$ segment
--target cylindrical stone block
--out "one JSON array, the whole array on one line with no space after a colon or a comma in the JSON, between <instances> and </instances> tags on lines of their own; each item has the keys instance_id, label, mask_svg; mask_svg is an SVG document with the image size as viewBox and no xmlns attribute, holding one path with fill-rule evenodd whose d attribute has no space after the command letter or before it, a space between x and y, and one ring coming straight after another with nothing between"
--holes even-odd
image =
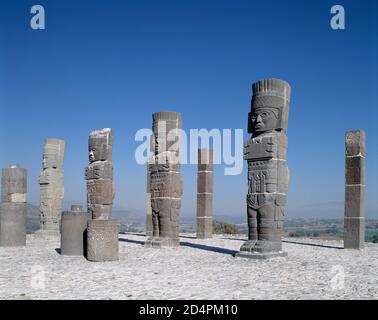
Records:
<instances>
[{"instance_id":1,"label":"cylindrical stone block","mask_svg":"<svg viewBox=\"0 0 378 320\"><path fill-rule=\"evenodd\" d=\"M27 211L26 203L4 202L1 204L0 225L0 246L5 247L22 246L26 246L26 209Z\"/></svg>"},{"instance_id":2,"label":"cylindrical stone block","mask_svg":"<svg viewBox=\"0 0 378 320\"><path fill-rule=\"evenodd\" d=\"M88 220L87 237L87 259L91 261L97 262L110 261L114 261L119 259L119 246L118 242L119 224L118 220Z\"/></svg>"},{"instance_id":3,"label":"cylindrical stone block","mask_svg":"<svg viewBox=\"0 0 378 320\"><path fill-rule=\"evenodd\" d=\"M71 210L73 211L62 212L61 229L61 255L72 255L85 256L86 254L87 230L87 226L90 215L86 212ZM74 209L82 206L70 206Z\"/></svg>"},{"instance_id":4,"label":"cylindrical stone block","mask_svg":"<svg viewBox=\"0 0 378 320\"><path fill-rule=\"evenodd\" d=\"M26 169L21 167L17 164L13 164L8 167L2 169L2 202L26 202L26 190L27 186Z\"/></svg>"}]
</instances>

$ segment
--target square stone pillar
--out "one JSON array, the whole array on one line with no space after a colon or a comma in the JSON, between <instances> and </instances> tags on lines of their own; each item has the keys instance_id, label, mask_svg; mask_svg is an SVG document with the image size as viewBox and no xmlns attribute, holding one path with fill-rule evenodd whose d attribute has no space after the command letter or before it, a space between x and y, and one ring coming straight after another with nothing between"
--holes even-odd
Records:
<instances>
[{"instance_id":1,"label":"square stone pillar","mask_svg":"<svg viewBox=\"0 0 378 320\"><path fill-rule=\"evenodd\" d=\"M198 164L197 187L197 238L201 239L212 238L213 224L213 149L198 149Z\"/></svg>"},{"instance_id":2,"label":"square stone pillar","mask_svg":"<svg viewBox=\"0 0 378 320\"><path fill-rule=\"evenodd\" d=\"M345 174L345 200L344 223L344 248L351 249L359 249L363 248L365 239L365 132L361 130L349 131L346 134L346 151Z\"/></svg>"}]
</instances>

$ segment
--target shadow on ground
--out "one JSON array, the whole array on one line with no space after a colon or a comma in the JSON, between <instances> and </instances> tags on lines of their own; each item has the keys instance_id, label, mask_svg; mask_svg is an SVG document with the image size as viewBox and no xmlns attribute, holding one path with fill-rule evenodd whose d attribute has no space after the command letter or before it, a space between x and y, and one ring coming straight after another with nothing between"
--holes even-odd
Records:
<instances>
[{"instance_id":1,"label":"shadow on ground","mask_svg":"<svg viewBox=\"0 0 378 320\"><path fill-rule=\"evenodd\" d=\"M210 246L199 244L192 243L186 242L180 242L181 247L182 246L185 246L193 248L198 249L209 251L223 254L227 254L232 255L238 252L238 251L222 248Z\"/></svg>"},{"instance_id":2,"label":"shadow on ground","mask_svg":"<svg viewBox=\"0 0 378 320\"><path fill-rule=\"evenodd\" d=\"M325 248L340 249L344 249L343 247L337 246L333 246L318 244L311 243L299 242L294 241L282 240L283 243L297 244L300 245L308 246L321 247Z\"/></svg>"}]
</instances>

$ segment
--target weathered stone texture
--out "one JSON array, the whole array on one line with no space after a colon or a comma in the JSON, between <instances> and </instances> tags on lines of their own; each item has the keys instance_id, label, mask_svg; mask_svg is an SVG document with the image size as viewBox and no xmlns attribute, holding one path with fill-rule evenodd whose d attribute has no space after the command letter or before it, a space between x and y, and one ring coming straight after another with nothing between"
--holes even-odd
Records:
<instances>
[{"instance_id":1,"label":"weathered stone texture","mask_svg":"<svg viewBox=\"0 0 378 320\"><path fill-rule=\"evenodd\" d=\"M87 246L87 259L91 261L97 262L110 261L114 261L119 259L119 248L118 244L119 222L116 220L88 220L87 237L88 241Z\"/></svg>"},{"instance_id":2,"label":"weathered stone texture","mask_svg":"<svg viewBox=\"0 0 378 320\"><path fill-rule=\"evenodd\" d=\"M2 169L2 199L0 215L0 246L6 247L21 246L26 246L26 214L27 206L26 202L27 184L27 174L26 169L22 168L18 165L14 164Z\"/></svg>"},{"instance_id":3,"label":"weathered stone texture","mask_svg":"<svg viewBox=\"0 0 378 320\"><path fill-rule=\"evenodd\" d=\"M240 252L235 256L259 259L269 258L286 255L282 250L281 240L286 204L286 197L289 181L289 172L286 160L288 115L291 91L290 85L286 82L278 79L268 79L259 81L253 84L253 93L251 103L251 111L248 116L248 132L252 134L251 140L246 141L244 148L244 159L248 161L248 177L247 212L249 231L249 240L241 246Z\"/></svg>"},{"instance_id":4,"label":"weathered stone texture","mask_svg":"<svg viewBox=\"0 0 378 320\"><path fill-rule=\"evenodd\" d=\"M90 215L86 212L82 212L82 206L76 205L71 205L71 211L67 211L62 213L61 229L61 255L73 255L84 256L86 255L87 231L87 225Z\"/></svg>"},{"instance_id":5,"label":"weathered stone texture","mask_svg":"<svg viewBox=\"0 0 378 320\"><path fill-rule=\"evenodd\" d=\"M346 152L345 169L345 198L344 221L344 247L350 249L359 249L363 248L365 239L365 132L361 130L357 130L355 131L350 131L346 133L345 148Z\"/></svg>"},{"instance_id":6,"label":"weathered stone texture","mask_svg":"<svg viewBox=\"0 0 378 320\"><path fill-rule=\"evenodd\" d=\"M198 149L198 162L197 185L197 238L201 239L212 238L213 222L213 149Z\"/></svg>"},{"instance_id":7,"label":"weathered stone texture","mask_svg":"<svg viewBox=\"0 0 378 320\"><path fill-rule=\"evenodd\" d=\"M40 215L41 231L44 232L44 231L56 233L60 233L60 226L62 206L64 195L64 172L63 167L65 147L65 141L52 138L45 139L43 158L43 170L39 176L40 192Z\"/></svg>"},{"instance_id":8,"label":"weathered stone texture","mask_svg":"<svg viewBox=\"0 0 378 320\"><path fill-rule=\"evenodd\" d=\"M153 114L153 144L152 148L153 152L153 156L149 164L151 204L152 214L152 236L147 239L144 245L155 247L173 247L179 245L179 212L181 207L182 183L182 179L180 174L179 155L179 133L178 129L181 129L182 117L180 113L174 112L157 112Z\"/></svg>"},{"instance_id":9,"label":"weathered stone texture","mask_svg":"<svg viewBox=\"0 0 378 320\"><path fill-rule=\"evenodd\" d=\"M87 181L87 203L88 211L91 215L93 219L101 219L106 220L111 218L112 208L115 192L115 187L113 181L112 150L112 143L113 137L111 128L104 128L106 129L97 130L90 133L88 142L89 158L90 163L85 170L85 177Z\"/></svg>"}]
</instances>

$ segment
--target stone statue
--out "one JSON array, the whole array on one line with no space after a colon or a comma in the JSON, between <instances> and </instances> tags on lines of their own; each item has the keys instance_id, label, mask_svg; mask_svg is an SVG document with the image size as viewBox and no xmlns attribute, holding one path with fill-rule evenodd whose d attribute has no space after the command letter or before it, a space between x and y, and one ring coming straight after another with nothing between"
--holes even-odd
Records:
<instances>
[{"instance_id":1,"label":"stone statue","mask_svg":"<svg viewBox=\"0 0 378 320\"><path fill-rule=\"evenodd\" d=\"M276 79L268 79L259 81L253 84L253 93L248 121L248 132L252 134L251 139L246 142L244 148L244 159L248 161L248 180L247 209L249 233L249 239L241 246L240 251L236 256L251 258L267 258L287 255L282 249L281 239L285 214L286 198L289 180L289 172L286 160L288 115L291 90L289 84L284 81Z\"/></svg>"},{"instance_id":2,"label":"stone statue","mask_svg":"<svg viewBox=\"0 0 378 320\"><path fill-rule=\"evenodd\" d=\"M27 205L26 201L27 189L27 174L26 169L22 168L18 164L14 164L2 169L2 199L0 215L0 247L26 246L26 217Z\"/></svg>"},{"instance_id":3,"label":"stone statue","mask_svg":"<svg viewBox=\"0 0 378 320\"><path fill-rule=\"evenodd\" d=\"M179 129L181 129L182 121L181 113L173 112L157 112L153 114L153 122L154 144L153 148L154 152L149 168L150 174L150 186L152 215L153 233L145 243L146 246L159 247L174 247L179 245L179 212L181 207L182 185L182 179L180 174L179 153Z\"/></svg>"},{"instance_id":4,"label":"stone statue","mask_svg":"<svg viewBox=\"0 0 378 320\"><path fill-rule=\"evenodd\" d=\"M111 261L119 260L118 236L119 230L119 221L111 219L112 213L113 202L115 194L115 187L113 181L112 148L112 143L113 137L112 130L108 128L103 129L94 131L90 133L88 142L89 160L90 164L85 168L85 175L87 182L87 203L88 213L90 217L87 226L87 249L86 256L88 260L96 262Z\"/></svg>"},{"instance_id":5,"label":"stone statue","mask_svg":"<svg viewBox=\"0 0 378 320\"><path fill-rule=\"evenodd\" d=\"M39 176L40 192L40 214L41 232L49 232L59 234L60 230L60 226L62 206L64 195L64 174L63 165L65 146L65 141L57 139L48 138L45 141L43 157L43 170Z\"/></svg>"},{"instance_id":6,"label":"stone statue","mask_svg":"<svg viewBox=\"0 0 378 320\"><path fill-rule=\"evenodd\" d=\"M89 164L85 171L85 175L87 182L87 201L88 211L92 217L92 219L98 219L107 220L111 218L112 208L115 192L115 187L113 183L112 147L112 130L106 127L105 129L94 131L90 133L88 142L89 150Z\"/></svg>"}]
</instances>

